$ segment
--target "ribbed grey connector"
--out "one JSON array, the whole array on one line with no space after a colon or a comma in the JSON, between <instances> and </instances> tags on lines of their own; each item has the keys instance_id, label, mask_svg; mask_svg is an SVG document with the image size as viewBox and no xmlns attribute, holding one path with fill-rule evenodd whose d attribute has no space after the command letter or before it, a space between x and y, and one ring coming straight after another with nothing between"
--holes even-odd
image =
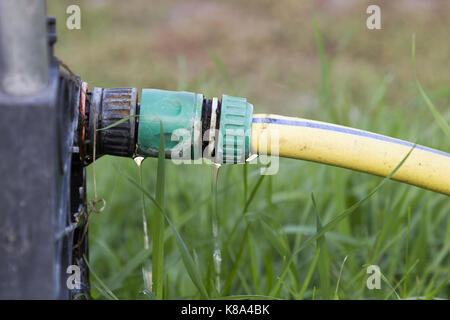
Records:
<instances>
[{"instance_id":1,"label":"ribbed grey connector","mask_svg":"<svg viewBox=\"0 0 450 320\"><path fill-rule=\"evenodd\" d=\"M91 92L90 99L92 103L89 108L89 154L93 156L93 145L94 131L96 134L96 158L106 154L111 155L127 157L133 157L136 147L136 113L138 96L136 88L113 88L105 89L94 87ZM123 120L121 123L117 122ZM96 125L94 129L94 122Z\"/></svg>"},{"instance_id":2,"label":"ribbed grey connector","mask_svg":"<svg viewBox=\"0 0 450 320\"><path fill-rule=\"evenodd\" d=\"M102 154L117 155L117 156L132 157L135 151L136 145L136 138L135 134L136 126L136 111L138 94L136 88L111 88L103 90L102 99L102 106L98 120L99 128L105 128L125 118L129 117L128 119L108 129L99 131L99 150Z\"/></svg>"}]
</instances>

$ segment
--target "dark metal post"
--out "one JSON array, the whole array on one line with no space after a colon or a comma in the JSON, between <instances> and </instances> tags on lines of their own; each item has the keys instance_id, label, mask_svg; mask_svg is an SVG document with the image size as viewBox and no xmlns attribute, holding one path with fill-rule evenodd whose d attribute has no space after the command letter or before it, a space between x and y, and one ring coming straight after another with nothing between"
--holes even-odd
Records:
<instances>
[{"instance_id":1,"label":"dark metal post","mask_svg":"<svg viewBox=\"0 0 450 320\"><path fill-rule=\"evenodd\" d=\"M58 176L62 176L69 168L60 165L58 158L60 154L57 142L56 120L59 74L57 66L50 68L47 46L45 0L1 0L0 5L0 181L0 299L46 299L61 298L61 270L57 270L58 251L55 239L59 214L57 192Z\"/></svg>"},{"instance_id":2,"label":"dark metal post","mask_svg":"<svg viewBox=\"0 0 450 320\"><path fill-rule=\"evenodd\" d=\"M46 5L45 0L2 0L0 3L0 90L8 94L16 96L23 96L42 91L48 85L48 73L47 44L45 40L46 34Z\"/></svg>"}]
</instances>

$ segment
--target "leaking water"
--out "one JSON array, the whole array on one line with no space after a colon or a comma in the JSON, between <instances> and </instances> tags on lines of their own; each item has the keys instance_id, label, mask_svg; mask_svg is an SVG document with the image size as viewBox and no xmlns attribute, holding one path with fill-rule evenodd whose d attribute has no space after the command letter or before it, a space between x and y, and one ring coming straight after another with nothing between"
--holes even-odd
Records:
<instances>
[{"instance_id":1,"label":"leaking water","mask_svg":"<svg viewBox=\"0 0 450 320\"><path fill-rule=\"evenodd\" d=\"M212 192L212 225L213 245L214 245L212 258L214 262L214 270L216 282L216 288L219 293L221 290L221 265L222 259L221 252L219 228L219 222L217 206L217 190L219 170L221 165L213 162L212 167L212 184L211 188ZM149 239L145 206L145 198L143 193L141 197L142 206L142 220L144 236L144 248L149 251ZM142 271L146 290L152 292L152 272L150 266L143 266ZM141 187L143 187L143 171L142 164L145 159L144 157L135 157L134 160L139 168L139 179Z\"/></svg>"},{"instance_id":2,"label":"leaking water","mask_svg":"<svg viewBox=\"0 0 450 320\"><path fill-rule=\"evenodd\" d=\"M144 247L147 251L149 248L149 241L147 225L147 221L145 207L145 200L143 192L141 195L142 217L143 222L144 240ZM143 157L135 157L134 160L137 165L138 165L139 169L139 176L140 186L143 187L142 161L143 162L145 158Z\"/></svg>"},{"instance_id":3,"label":"leaking water","mask_svg":"<svg viewBox=\"0 0 450 320\"><path fill-rule=\"evenodd\" d=\"M219 171L221 165L213 162L212 171L212 230L214 246L213 256L214 266L216 281L216 288L219 293L221 290L221 279L220 275L221 269L221 260L222 262L221 254L219 234L219 225L217 207L217 183Z\"/></svg>"},{"instance_id":4,"label":"leaking water","mask_svg":"<svg viewBox=\"0 0 450 320\"><path fill-rule=\"evenodd\" d=\"M141 193L142 220L144 237L144 246L145 250L149 250L149 239L145 206L145 197L143 193ZM152 290L152 272L149 266L144 265L142 269L143 276L144 280L144 284L146 289L151 292ZM143 189L143 173L142 164L145 159L144 157L136 157L133 159L139 168L139 177L140 185Z\"/></svg>"}]
</instances>

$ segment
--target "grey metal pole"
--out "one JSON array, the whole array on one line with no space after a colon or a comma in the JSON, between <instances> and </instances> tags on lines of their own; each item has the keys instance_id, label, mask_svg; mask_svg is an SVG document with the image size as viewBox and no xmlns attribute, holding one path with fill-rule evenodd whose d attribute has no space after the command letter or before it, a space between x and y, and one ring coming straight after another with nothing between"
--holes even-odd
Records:
<instances>
[{"instance_id":1,"label":"grey metal pole","mask_svg":"<svg viewBox=\"0 0 450 320\"><path fill-rule=\"evenodd\" d=\"M66 271L57 269L61 262L62 241L55 242L55 233L64 228L58 224L58 215L65 215L64 206L68 206L61 194L70 193L70 189L63 184L70 173L66 173L61 163L68 157L64 143L71 141L62 130L57 130L57 121L61 121L60 128L72 128L60 119L71 119L69 115L63 117L63 110L74 111L67 103L68 99L63 97L58 101L59 85L59 73L56 65L49 69L48 44L46 33L46 4L44 0L0 0L0 137L0 160L0 260L0 299L41 299L64 298L68 296L67 291L62 290L64 283L60 279Z\"/></svg>"},{"instance_id":2,"label":"grey metal pole","mask_svg":"<svg viewBox=\"0 0 450 320\"><path fill-rule=\"evenodd\" d=\"M48 56L46 24L46 0L0 0L0 90L7 94L18 96L25 96L34 94L44 89L48 84Z\"/></svg>"}]
</instances>

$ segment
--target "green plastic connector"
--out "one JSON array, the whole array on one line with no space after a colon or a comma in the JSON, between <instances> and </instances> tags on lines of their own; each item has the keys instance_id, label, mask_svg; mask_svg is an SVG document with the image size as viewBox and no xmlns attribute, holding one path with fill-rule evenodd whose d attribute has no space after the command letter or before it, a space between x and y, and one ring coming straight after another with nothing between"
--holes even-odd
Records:
<instances>
[{"instance_id":1,"label":"green plastic connector","mask_svg":"<svg viewBox=\"0 0 450 320\"><path fill-rule=\"evenodd\" d=\"M251 127L253 111L253 105L247 102L246 98L234 97L223 94L221 105L220 127L216 153L216 163L244 163L249 156L250 150Z\"/></svg>"},{"instance_id":2,"label":"green plastic connector","mask_svg":"<svg viewBox=\"0 0 450 320\"><path fill-rule=\"evenodd\" d=\"M154 89L143 89L141 97L138 136L138 147L137 152L139 155L156 157L158 156L160 140L160 122L163 126L165 152L166 158L170 158L174 151L177 153L177 157L184 158L198 157L197 152L197 148L191 148L192 142L200 139L194 136L197 126L201 126L201 116L203 99L203 95L190 92L176 91L170 91ZM189 150L191 154L182 154L184 150Z\"/></svg>"}]
</instances>

